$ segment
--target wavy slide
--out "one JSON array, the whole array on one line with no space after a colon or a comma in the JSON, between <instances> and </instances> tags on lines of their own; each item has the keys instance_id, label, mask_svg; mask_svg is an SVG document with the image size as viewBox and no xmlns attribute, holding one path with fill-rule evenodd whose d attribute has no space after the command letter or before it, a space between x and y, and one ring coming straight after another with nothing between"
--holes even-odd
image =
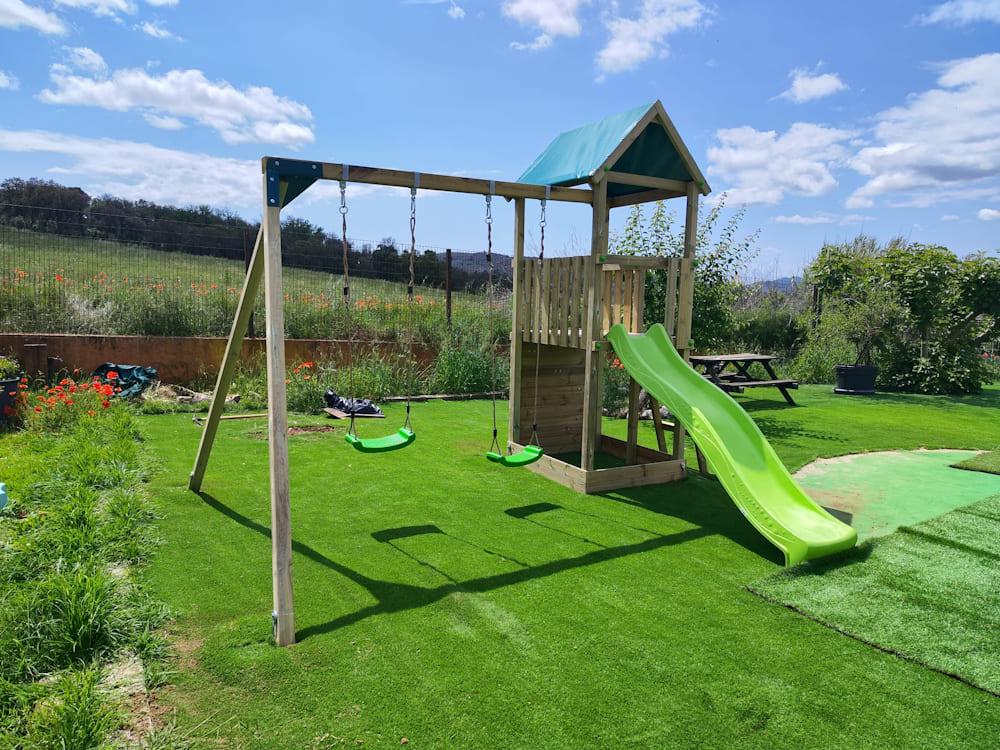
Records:
<instances>
[{"instance_id":1,"label":"wavy slide","mask_svg":"<svg viewBox=\"0 0 1000 750\"><path fill-rule=\"evenodd\" d=\"M724 488L744 515L757 530L784 553L786 566L853 548L857 539L856 531L835 518L811 500L795 482L756 424L737 402L690 367L672 345L662 325L655 325L645 334L631 334L619 323L608 332L608 339L628 373L683 424L699 447Z\"/></svg>"}]
</instances>

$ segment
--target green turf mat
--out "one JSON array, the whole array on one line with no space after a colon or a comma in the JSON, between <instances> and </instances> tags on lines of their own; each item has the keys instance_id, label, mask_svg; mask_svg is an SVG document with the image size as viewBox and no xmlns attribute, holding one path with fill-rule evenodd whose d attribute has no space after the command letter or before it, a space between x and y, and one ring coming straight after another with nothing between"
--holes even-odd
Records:
<instances>
[{"instance_id":1,"label":"green turf mat","mask_svg":"<svg viewBox=\"0 0 1000 750\"><path fill-rule=\"evenodd\" d=\"M811 498L856 528L860 540L888 534L903 526L917 524L959 508L1000 493L1000 477L982 473L956 471L950 466L975 454L969 451L951 450L918 450L867 453L846 456L814 462L796 474L795 478Z\"/></svg>"},{"instance_id":2,"label":"green turf mat","mask_svg":"<svg viewBox=\"0 0 1000 750\"><path fill-rule=\"evenodd\" d=\"M844 558L800 566L754 583L748 588L763 597L794 609L852 637L950 675L997 695L1000 691L1000 495L912 527L904 527L891 535L867 542Z\"/></svg>"}]
</instances>

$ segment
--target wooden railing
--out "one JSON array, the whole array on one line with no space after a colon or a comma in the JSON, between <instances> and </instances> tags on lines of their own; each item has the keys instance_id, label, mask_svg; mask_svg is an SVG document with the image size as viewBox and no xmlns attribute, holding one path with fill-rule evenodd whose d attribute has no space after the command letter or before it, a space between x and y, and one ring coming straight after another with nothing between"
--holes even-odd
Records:
<instances>
[{"instance_id":1,"label":"wooden railing","mask_svg":"<svg viewBox=\"0 0 1000 750\"><path fill-rule=\"evenodd\" d=\"M528 342L579 348L585 346L584 338L586 302L585 293L586 264L591 261L586 256L546 259L525 259L521 299L524 320L523 339Z\"/></svg>"},{"instance_id":2,"label":"wooden railing","mask_svg":"<svg viewBox=\"0 0 1000 750\"><path fill-rule=\"evenodd\" d=\"M589 342L585 341L587 298L585 286L587 265L592 262L588 256L549 259L525 259L518 303L521 307L523 324L521 334L525 342L587 349ZM645 277L647 271L659 270L665 273L665 308L664 323L673 339L678 328L682 276L690 271L690 262L677 258L608 255L602 257L597 265L599 288L599 338L614 324L622 322L632 333L644 331Z\"/></svg>"}]
</instances>

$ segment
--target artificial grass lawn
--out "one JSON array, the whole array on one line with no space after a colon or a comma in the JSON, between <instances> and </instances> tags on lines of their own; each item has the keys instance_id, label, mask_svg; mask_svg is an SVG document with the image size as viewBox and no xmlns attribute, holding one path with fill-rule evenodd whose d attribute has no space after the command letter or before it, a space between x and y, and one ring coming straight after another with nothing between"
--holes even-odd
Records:
<instances>
[{"instance_id":1,"label":"artificial grass lawn","mask_svg":"<svg viewBox=\"0 0 1000 750\"><path fill-rule=\"evenodd\" d=\"M1000 475L1000 450L987 453L982 453L954 464L955 468L963 469Z\"/></svg>"},{"instance_id":2,"label":"artificial grass lawn","mask_svg":"<svg viewBox=\"0 0 1000 750\"><path fill-rule=\"evenodd\" d=\"M200 498L185 489L200 430L183 415L144 418L144 429L164 468L151 487L162 511L165 543L149 573L157 592L178 611L179 670L165 700L177 707L179 722L207 740L224 736L232 747L333 747L361 742L364 746L463 747L946 747L991 745L1000 716L1000 702L969 686L869 647L751 594L745 586L780 568L780 555L751 528L715 482L694 475L675 485L582 496L527 471L498 468L481 457L489 442L489 403L467 402L415 405L416 445L398 453L369 456L352 451L339 432L291 438L295 590L299 644L284 650L270 645L270 559L266 442L246 436L262 427L245 422L224 422ZM764 400L750 406L783 457L794 466L816 455L867 449L994 446L999 392L953 401L900 397L869 402L827 396L822 389L803 388L798 410ZM401 408L389 407L385 423L360 425L366 435L390 431L401 419ZM624 424L607 423L608 433L624 432Z\"/></svg>"},{"instance_id":3,"label":"artificial grass lawn","mask_svg":"<svg viewBox=\"0 0 1000 750\"><path fill-rule=\"evenodd\" d=\"M841 631L956 676L1000 696L1000 588L997 583L1000 558L1000 495L859 546L843 560L818 562L784 571L754 584L751 589L769 599L797 609Z\"/></svg>"}]
</instances>

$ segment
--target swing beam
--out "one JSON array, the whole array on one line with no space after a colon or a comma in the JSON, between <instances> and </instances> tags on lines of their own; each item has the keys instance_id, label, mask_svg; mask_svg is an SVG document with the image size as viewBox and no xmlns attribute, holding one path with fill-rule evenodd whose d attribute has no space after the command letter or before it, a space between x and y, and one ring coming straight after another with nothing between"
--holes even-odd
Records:
<instances>
[{"instance_id":1,"label":"swing beam","mask_svg":"<svg viewBox=\"0 0 1000 750\"><path fill-rule=\"evenodd\" d=\"M678 197L687 199L684 255L678 277L668 276L668 284L676 284L678 295L664 306L678 317L668 325L682 354L688 354L692 312L693 278L691 271L696 236L698 197L710 190L659 101L636 113L634 125L601 163L582 174L542 180L531 174L542 158L517 183L353 165L268 157L262 159L263 217L242 289L188 485L192 491L200 492L257 293L264 284L266 348L274 638L279 646L296 642L292 581L292 550L285 376L286 372L282 281L281 210L319 179L480 195L495 195L514 201L514 273L508 449L523 451L528 448L522 435L524 342L543 347L543 379L552 376L551 352L577 352L581 386L573 408L582 403L579 468L545 455L527 468L586 492L678 479L684 475L684 430L676 425L672 452L667 454L661 438L658 452L637 445L637 386L631 384L628 441L600 435L601 373L606 355L602 315L608 258L608 219L611 208ZM524 243L526 199L545 200L592 205L592 242L590 254L578 262L584 308L578 328L556 332L547 323L562 287L545 274L546 286L532 289L534 304L526 304ZM669 164L661 159L655 169L629 168L633 144L641 146L640 160L657 151L667 153ZM594 471L594 454L599 450L622 458L628 465ZM670 147L655 139L640 144L648 128L663 128ZM621 117L608 127L621 131ZM553 423L556 436L567 426ZM584 127L578 131L588 137L592 131ZM684 174L685 180L664 174ZM554 147L572 130L552 143Z\"/></svg>"}]
</instances>

